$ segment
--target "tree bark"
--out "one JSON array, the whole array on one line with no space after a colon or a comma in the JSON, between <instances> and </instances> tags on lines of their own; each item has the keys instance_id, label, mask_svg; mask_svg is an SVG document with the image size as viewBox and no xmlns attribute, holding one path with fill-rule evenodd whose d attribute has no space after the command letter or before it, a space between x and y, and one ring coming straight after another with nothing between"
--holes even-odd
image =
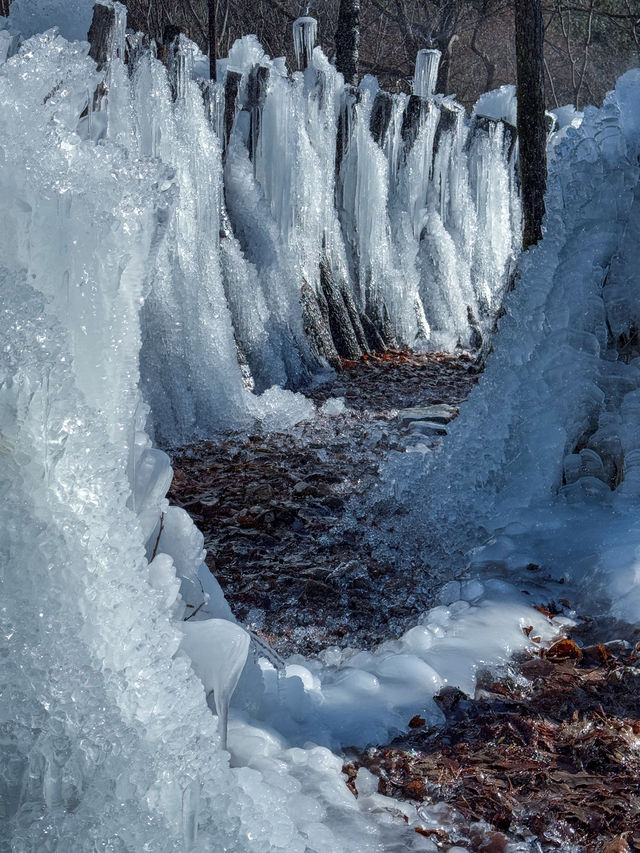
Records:
<instances>
[{"instance_id":1,"label":"tree bark","mask_svg":"<svg viewBox=\"0 0 640 853\"><path fill-rule=\"evenodd\" d=\"M357 85L358 81L358 62L360 38L360 26L359 22L360 12L360 0L340 0L337 30L335 35L336 51L336 67L343 75L346 83Z\"/></svg>"},{"instance_id":2,"label":"tree bark","mask_svg":"<svg viewBox=\"0 0 640 853\"><path fill-rule=\"evenodd\" d=\"M210 79L215 82L217 78L217 72L216 68L217 58L217 21L216 23L218 0L208 0L208 36L209 58Z\"/></svg>"},{"instance_id":3,"label":"tree bark","mask_svg":"<svg viewBox=\"0 0 640 853\"><path fill-rule=\"evenodd\" d=\"M546 124L545 120L543 46L543 24L541 0L515 0L515 22L517 73L517 121L523 218L523 250L540 241L542 234L542 222L545 210L544 197L546 186Z\"/></svg>"},{"instance_id":4,"label":"tree bark","mask_svg":"<svg viewBox=\"0 0 640 853\"><path fill-rule=\"evenodd\" d=\"M94 7L92 20L88 34L88 40L90 44L89 56L96 62L98 70L102 69L112 56L116 18L115 9L97 2Z\"/></svg>"}]
</instances>

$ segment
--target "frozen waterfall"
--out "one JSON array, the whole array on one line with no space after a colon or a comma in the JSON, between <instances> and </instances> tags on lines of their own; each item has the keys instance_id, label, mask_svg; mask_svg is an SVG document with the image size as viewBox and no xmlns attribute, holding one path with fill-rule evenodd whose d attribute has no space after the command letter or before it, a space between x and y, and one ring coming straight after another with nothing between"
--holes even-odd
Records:
<instances>
[{"instance_id":1,"label":"frozen waterfall","mask_svg":"<svg viewBox=\"0 0 640 853\"><path fill-rule=\"evenodd\" d=\"M131 157L164 162L158 232L146 263L140 364L143 394L151 409L156 438L165 443L185 442L279 408L294 418L303 404L292 395L257 396L274 385L294 391L304 388L316 372L340 365L339 360L397 345L421 350L476 346L488 336L517 251L519 208L515 184L515 149L512 128L490 117L467 119L462 108L449 98L431 95L437 50L420 53L415 95L388 95L368 76L357 89L347 85L318 48L307 45L310 62L304 71L289 75L282 60L269 58L252 35L239 40L219 66L218 84L198 77L207 62L184 35L162 48L163 65L138 34L125 35L123 15L114 23L121 48L101 60L102 83L77 128L98 146L110 139Z\"/></svg>"}]
</instances>

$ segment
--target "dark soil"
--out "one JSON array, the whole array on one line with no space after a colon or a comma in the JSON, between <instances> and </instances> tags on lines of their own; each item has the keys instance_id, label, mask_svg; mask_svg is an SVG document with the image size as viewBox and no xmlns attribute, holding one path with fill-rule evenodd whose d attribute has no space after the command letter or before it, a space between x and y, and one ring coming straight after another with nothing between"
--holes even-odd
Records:
<instances>
[{"instance_id":1,"label":"dark soil","mask_svg":"<svg viewBox=\"0 0 640 853\"><path fill-rule=\"evenodd\" d=\"M204 534L208 562L239 621L260 634L281 654L314 653L330 645L370 647L399 632L431 604L433 581L429 582L429 566L423 563L412 571L398 572L390 558L377 559L363 534L375 521L375 517L350 526L349 498L365 493L377 481L378 465L391 451L404 452L410 432L395 417L400 408L445 402L456 407L466 398L475 380L468 354L410 355L404 352L391 352L354 362L345 362L342 373L307 394L319 405L331 397L343 397L349 410L343 415L317 418L286 433L232 434L173 452L174 479L169 496L172 502L186 508ZM422 439L435 445L439 439Z\"/></svg>"}]
</instances>

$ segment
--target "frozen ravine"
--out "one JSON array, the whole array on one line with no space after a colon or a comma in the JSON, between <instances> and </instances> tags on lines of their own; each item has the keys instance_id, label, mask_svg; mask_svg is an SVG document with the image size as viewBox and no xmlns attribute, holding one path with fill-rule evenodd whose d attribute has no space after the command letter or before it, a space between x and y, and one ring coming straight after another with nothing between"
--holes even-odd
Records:
<instances>
[{"instance_id":1,"label":"frozen ravine","mask_svg":"<svg viewBox=\"0 0 640 853\"><path fill-rule=\"evenodd\" d=\"M167 546L159 550L155 531L171 474L166 456L152 448L143 431L145 412L138 390L139 307L145 281L141 271L162 226L163 166L126 159L120 146L107 139L99 146L75 133L77 118L93 82L85 46L72 46L51 33L30 42L27 53L0 69L1 135L0 197L7 238L1 246L2 352L0 364L2 628L0 721L2 727L1 842L4 849L75 851L102 849L125 850L374 850L386 845L384 823L371 818L344 787L338 759L319 747L304 750L305 765L290 757L262 769L230 768L201 684L180 648L183 605L175 572L195 573L201 560L196 531L180 514L166 512ZM109 342L90 354L82 348L102 334ZM340 834L334 834L324 819L329 813L340 818ZM64 80L64 86L51 96L50 79Z\"/></svg>"},{"instance_id":2,"label":"frozen ravine","mask_svg":"<svg viewBox=\"0 0 640 853\"><path fill-rule=\"evenodd\" d=\"M100 75L87 57L87 45L67 42L54 33L37 36L0 66L0 208L4 225L0 253L0 473L1 649L0 680L2 846L27 851L251 850L336 851L432 849L414 830L419 818L413 807L395 805L371 791L355 800L344 784L340 760L329 748L390 736L419 711L436 721L434 694L446 681L472 691L476 669L528 644L520 625L535 625L542 637L551 630L516 588L500 579L454 583L442 591L441 604L404 635L372 652L328 650L322 661L280 661L266 650L251 657L236 691L226 753L205 693L216 686L222 715L246 646L241 629L211 631L209 645L182 639L217 626L206 622L231 616L214 580L202 567L202 539L184 512L166 505L171 466L144 431L150 402L159 436L173 441L217 424L267 413L282 424L311 412L303 400L276 387L259 398L246 389L237 357L271 359L258 385L316 368L321 350L312 351L299 298L301 266L317 330L322 328L321 292L342 298L353 335L400 336L412 313L383 290L403 269L416 325L427 343L432 330L455 337L463 321L462 300L482 295L472 274L461 280L465 293L451 297L458 327L440 328L448 313L428 319L417 268L482 266L454 215L446 193L423 199L427 171L413 146L406 161L397 158L397 122L405 103L394 99L380 157L367 137L379 93L371 82L337 109L329 83L341 83L318 51L305 75L290 80L263 57L249 40L237 48L237 93L222 140L219 92L209 91L210 124L189 71L189 44L177 42L171 76L134 38L124 41L122 6L106 3L101 12L116 23ZM288 104L297 117L313 110L317 117L313 138L295 128L297 157L271 166L255 123L281 128ZM393 199L360 248L349 223L366 224L371 187L384 187L384 175L402 173L405 183L414 169L422 181L415 197ZM344 182L340 209L332 210L330 192L318 195L314 181L334 156L321 142L334 122L347 142L335 180ZM457 191L465 203L483 197L475 183L499 171L498 190L509 186L498 124L482 143L495 164L460 181ZM464 124L452 106L452 125L440 138L439 187L447 182L446 150L462 159ZM243 100L256 62L281 75L256 109ZM606 134L594 117L594 138L605 157L619 157L618 114L610 101ZM426 122L406 123L405 135L428 146L438 102L413 101ZM587 186L600 161L586 130L586 160L575 154ZM605 369L611 401L627 388L625 370ZM182 629L187 604L200 606L207 593L194 631ZM265 250L250 258L248 235L254 225ZM618 258L610 282L625 281L630 273ZM298 209L275 190L295 186ZM623 170L633 187L637 166L630 157ZM582 198L583 184L568 184L566 194ZM631 99L634 81L627 77L620 94ZM633 417L633 399L625 397L623 416ZM620 194L620 218L624 219L629 192ZM238 196L222 206L222 186L234 193ZM353 182L349 162L366 181ZM256 292L249 307L237 295ZM304 153L310 168L293 169ZM560 300L549 317L564 316ZM254 160L241 148L251 139Z\"/></svg>"},{"instance_id":3,"label":"frozen ravine","mask_svg":"<svg viewBox=\"0 0 640 853\"><path fill-rule=\"evenodd\" d=\"M169 437L204 429L218 413L221 420L268 411L285 424L290 403L297 419L305 402L278 388L257 399L243 385L227 288L230 259L261 274L232 242L226 259L204 235L227 228L220 202L222 174L219 146L178 49L175 101L160 63L124 41L122 6L106 2L99 13L116 25L102 52L96 51L101 71L87 57L88 45L67 42L53 31L33 38L0 66L0 206L4 226L0 254L0 434L2 633L0 680L2 847L27 851L140 850L375 850L410 849L423 843L411 828L376 795L355 800L344 784L340 759L323 747L343 739L338 721L353 716L357 692L334 688L325 719L313 712L314 666L299 665L277 679L269 663L250 662L238 688L228 736L233 762L222 749L216 716L208 709L204 691L217 684L222 714L243 652L229 631L216 634L203 666L181 627L187 603L202 601L204 583L209 603L198 616L217 619L231 616L213 578L202 572L201 537L183 512L168 507L164 497L172 475L167 456L153 447L145 431L149 400L156 408L156 426ZM368 730L392 730L404 716L409 697L393 698L382 662L362 663L362 679L384 687ZM157 384L142 402L140 367L157 371ZM435 683L415 695L421 706L430 703ZM132 75L123 61L127 49L138 57ZM309 732L318 724L318 738L310 745ZM398 708L388 721L388 701ZM229 663L226 676L215 659ZM211 158L194 159L195 148Z\"/></svg>"}]
</instances>

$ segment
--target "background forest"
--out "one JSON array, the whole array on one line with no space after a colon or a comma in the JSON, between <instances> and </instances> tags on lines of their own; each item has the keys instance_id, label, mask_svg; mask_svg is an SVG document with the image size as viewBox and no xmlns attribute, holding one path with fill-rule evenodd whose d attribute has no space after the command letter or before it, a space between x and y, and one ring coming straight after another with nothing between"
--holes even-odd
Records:
<instances>
[{"instance_id":1,"label":"background forest","mask_svg":"<svg viewBox=\"0 0 640 853\"><path fill-rule=\"evenodd\" d=\"M513 41L513 1L507 0L360 0L360 74L375 74L386 89L409 92L416 53L422 47L437 47L443 52L438 91L455 95L463 103L470 107L482 92L515 81L515 55ZM640 0L547 0L543 3L545 28L545 94L548 108L571 103L580 109L587 103L599 104L620 74L637 63L640 40ZM209 4L217 8L218 55L225 56L236 38L254 32L272 57L286 55L291 67L295 67L290 26L303 9L296 0L127 0L130 25L160 39L168 23L184 29L206 52ZM319 42L329 57L333 57L340 0L323 0L311 4L310 13L319 19Z\"/></svg>"}]
</instances>

